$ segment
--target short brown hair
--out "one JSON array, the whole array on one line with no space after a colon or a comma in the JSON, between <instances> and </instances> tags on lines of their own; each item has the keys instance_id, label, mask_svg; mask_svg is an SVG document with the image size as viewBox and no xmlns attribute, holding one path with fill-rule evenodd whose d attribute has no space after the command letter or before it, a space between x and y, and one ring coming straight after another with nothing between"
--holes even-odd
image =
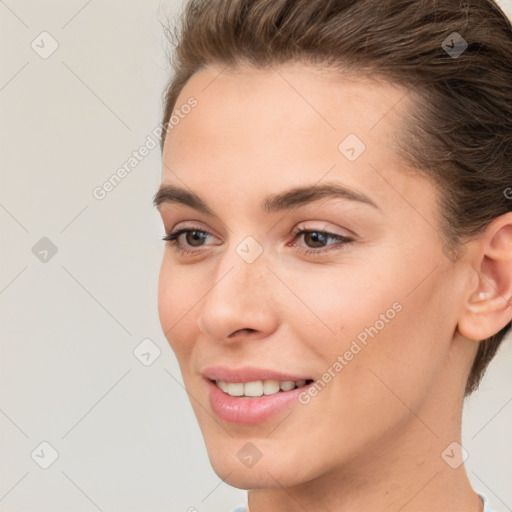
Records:
<instances>
[{"instance_id":1,"label":"short brown hair","mask_svg":"<svg viewBox=\"0 0 512 512\"><path fill-rule=\"evenodd\" d=\"M493 0L189 0L173 33L166 28L169 39L176 47L171 60L174 72L164 92L163 132L160 143L162 152L170 118L180 92L193 74L211 64L235 67L245 64L261 69L289 62L300 62L384 79L411 89L416 99L400 136L399 152L406 162L419 168L437 184L441 193L441 233L450 254L459 254L464 242L481 233L493 219L512 210L511 200L506 192L512 183L512 24ZM487 366L511 327L511 323L489 338L481 341L466 386L465 395L469 394L477 388Z\"/></svg>"}]
</instances>

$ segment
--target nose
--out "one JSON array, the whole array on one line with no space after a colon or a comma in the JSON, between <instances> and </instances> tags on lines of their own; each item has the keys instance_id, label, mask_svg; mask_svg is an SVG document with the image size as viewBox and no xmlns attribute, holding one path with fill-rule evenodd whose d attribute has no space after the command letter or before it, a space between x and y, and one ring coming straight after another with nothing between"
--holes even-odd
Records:
<instances>
[{"instance_id":1,"label":"nose","mask_svg":"<svg viewBox=\"0 0 512 512\"><path fill-rule=\"evenodd\" d=\"M277 306L274 302L272 293L276 286L275 278L267 267L265 258L261 255L255 262L247 263L233 251L230 255L223 258L222 263L218 265L216 273L203 300L198 306L200 310L198 318L198 326L210 339L220 342L237 342L249 335L252 339L263 338L271 334L277 327Z\"/></svg>"}]
</instances>

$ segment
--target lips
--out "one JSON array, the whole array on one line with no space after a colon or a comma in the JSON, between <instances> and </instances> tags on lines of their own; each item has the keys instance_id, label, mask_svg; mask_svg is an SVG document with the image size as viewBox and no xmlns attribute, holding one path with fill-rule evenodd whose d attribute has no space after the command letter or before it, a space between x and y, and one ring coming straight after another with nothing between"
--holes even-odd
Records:
<instances>
[{"instance_id":1,"label":"lips","mask_svg":"<svg viewBox=\"0 0 512 512\"><path fill-rule=\"evenodd\" d=\"M239 368L231 368L220 366L206 368L201 372L206 382L210 406L213 412L217 417L225 422L249 426L263 423L272 417L284 412L288 408L297 405L299 394L308 388L313 382L311 378L303 374L290 374L274 370L247 366ZM252 397L242 396L231 396L218 387L218 383L245 383L255 383L259 381L274 381L287 382L310 381L310 384L295 389L281 390L272 394Z\"/></svg>"},{"instance_id":2,"label":"lips","mask_svg":"<svg viewBox=\"0 0 512 512\"><path fill-rule=\"evenodd\" d=\"M312 380L311 376L303 374L289 374L276 370L253 367L254 366L247 366L236 368L231 368L224 366L211 366L204 369L201 373L204 377L212 381L220 381L236 383L243 383L257 381L273 380L282 381L303 381Z\"/></svg>"},{"instance_id":3,"label":"lips","mask_svg":"<svg viewBox=\"0 0 512 512\"><path fill-rule=\"evenodd\" d=\"M225 393L212 381L206 379L208 395L211 409L219 419L229 423L248 426L252 426L263 423L277 415L286 412L287 408L299 406L299 395L306 390L308 386L266 396L252 398L244 397L233 397Z\"/></svg>"}]
</instances>

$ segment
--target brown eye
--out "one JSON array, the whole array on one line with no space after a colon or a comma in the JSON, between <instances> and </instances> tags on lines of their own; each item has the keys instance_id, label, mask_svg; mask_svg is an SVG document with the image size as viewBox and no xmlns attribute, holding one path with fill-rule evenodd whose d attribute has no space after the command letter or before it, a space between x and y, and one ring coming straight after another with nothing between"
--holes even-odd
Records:
<instances>
[{"instance_id":1,"label":"brown eye","mask_svg":"<svg viewBox=\"0 0 512 512\"><path fill-rule=\"evenodd\" d=\"M209 235L201 231L190 231L190 230L185 233L185 239L187 244L191 246L201 246L203 241Z\"/></svg>"},{"instance_id":2,"label":"brown eye","mask_svg":"<svg viewBox=\"0 0 512 512\"><path fill-rule=\"evenodd\" d=\"M214 236L203 230L187 228L183 228L177 230L162 238L165 241L175 250L182 253L193 253L195 248L207 245L203 243L209 236Z\"/></svg>"},{"instance_id":3,"label":"brown eye","mask_svg":"<svg viewBox=\"0 0 512 512\"><path fill-rule=\"evenodd\" d=\"M304 240L309 247L317 248L322 247L326 245L326 240L330 237L326 237L323 232L315 231L309 231L304 233Z\"/></svg>"},{"instance_id":4,"label":"brown eye","mask_svg":"<svg viewBox=\"0 0 512 512\"><path fill-rule=\"evenodd\" d=\"M354 241L352 238L324 231L300 229L295 234L295 239L303 238L305 244L293 244L299 251L309 255L319 255L331 251L338 251L343 250L343 247ZM330 241L338 242L336 243L327 243Z\"/></svg>"}]
</instances>

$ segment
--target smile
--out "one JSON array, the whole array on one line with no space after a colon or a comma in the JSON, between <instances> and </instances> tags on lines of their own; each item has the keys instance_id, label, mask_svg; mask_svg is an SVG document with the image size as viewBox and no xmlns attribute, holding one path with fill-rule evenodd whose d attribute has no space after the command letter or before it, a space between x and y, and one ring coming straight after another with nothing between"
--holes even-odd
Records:
<instances>
[{"instance_id":1,"label":"smile","mask_svg":"<svg viewBox=\"0 0 512 512\"><path fill-rule=\"evenodd\" d=\"M312 382L312 380L287 381L269 380L262 380L247 382L228 382L220 380L216 380L215 383L223 392L233 397L240 397L249 398L260 397L264 395L273 395L280 392L287 392L304 386Z\"/></svg>"}]
</instances>

